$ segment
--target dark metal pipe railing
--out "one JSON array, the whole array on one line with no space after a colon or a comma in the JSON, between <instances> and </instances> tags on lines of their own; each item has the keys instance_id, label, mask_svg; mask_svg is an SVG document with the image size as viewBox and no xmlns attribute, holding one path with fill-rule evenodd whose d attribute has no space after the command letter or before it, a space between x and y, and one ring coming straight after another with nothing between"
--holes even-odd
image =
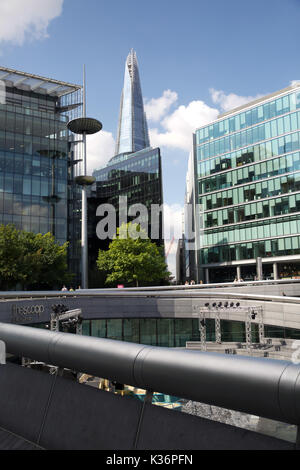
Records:
<instances>
[{"instance_id":1,"label":"dark metal pipe railing","mask_svg":"<svg viewBox=\"0 0 300 470\"><path fill-rule=\"evenodd\" d=\"M67 368L141 388L222 407L293 424L300 424L300 366L287 361L281 361L240 356L235 356L147 346L136 344L62 333L55 333L28 327L0 323L0 340L5 342L8 353L41 361L47 364Z\"/></svg>"}]
</instances>

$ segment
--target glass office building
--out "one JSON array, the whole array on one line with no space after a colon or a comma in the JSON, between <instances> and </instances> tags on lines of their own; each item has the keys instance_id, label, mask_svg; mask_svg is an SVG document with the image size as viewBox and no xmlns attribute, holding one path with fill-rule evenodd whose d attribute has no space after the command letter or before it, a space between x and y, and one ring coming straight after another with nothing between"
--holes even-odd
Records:
<instances>
[{"instance_id":1,"label":"glass office building","mask_svg":"<svg viewBox=\"0 0 300 470\"><path fill-rule=\"evenodd\" d=\"M81 86L58 81L18 71L0 67L0 224L14 224L16 228L37 233L53 233L58 243L62 244L71 238L68 232L69 222L73 215L68 210L68 201L74 199L74 189L72 185L71 170L74 171L73 158L77 159L80 152L75 143L70 140L66 124L71 117L81 112ZM77 243L72 239L72 246Z\"/></svg>"},{"instance_id":2,"label":"glass office building","mask_svg":"<svg viewBox=\"0 0 300 470\"><path fill-rule=\"evenodd\" d=\"M254 279L257 274L256 267L257 259L262 258L264 278L276 278L300 276L300 83L221 115L216 121L197 130L194 141L194 160L196 203L200 205L197 209L196 218L203 221L202 230L197 232L198 243L197 258L199 279L212 282L233 281L235 277L247 280Z\"/></svg>"}]
</instances>

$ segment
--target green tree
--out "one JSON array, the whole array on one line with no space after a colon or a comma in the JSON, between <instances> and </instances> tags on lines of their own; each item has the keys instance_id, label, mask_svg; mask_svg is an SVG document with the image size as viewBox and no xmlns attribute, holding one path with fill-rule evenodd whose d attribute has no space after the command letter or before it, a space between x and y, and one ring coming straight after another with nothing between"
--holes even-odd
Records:
<instances>
[{"instance_id":1,"label":"green tree","mask_svg":"<svg viewBox=\"0 0 300 470\"><path fill-rule=\"evenodd\" d=\"M146 236L145 232L142 231L138 225L129 223L117 229L117 234L113 241L110 243L108 251L99 250L97 262L97 266L99 270L106 273L106 284L114 285L120 283L130 286L142 286L149 285L156 283L166 282L170 277L162 250ZM139 238L132 238L129 232L140 233Z\"/></svg>"},{"instance_id":2,"label":"green tree","mask_svg":"<svg viewBox=\"0 0 300 470\"><path fill-rule=\"evenodd\" d=\"M58 287L62 284L70 282L73 276L67 270L67 250L68 242L61 246L55 242L54 236L49 233L44 235L18 230L12 225L0 225L0 285L1 289L6 290L15 288L17 284L21 284L22 288L39 289L45 289Z\"/></svg>"}]
</instances>

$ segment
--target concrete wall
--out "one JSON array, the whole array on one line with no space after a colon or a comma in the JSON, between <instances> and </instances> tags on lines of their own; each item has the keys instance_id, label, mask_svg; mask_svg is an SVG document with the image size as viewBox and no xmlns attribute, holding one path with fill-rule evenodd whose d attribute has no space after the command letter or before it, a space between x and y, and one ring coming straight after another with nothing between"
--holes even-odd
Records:
<instances>
[{"instance_id":1,"label":"concrete wall","mask_svg":"<svg viewBox=\"0 0 300 470\"><path fill-rule=\"evenodd\" d=\"M211 305L214 301L221 302L229 301L239 302L242 307L263 306L264 324L300 329L300 303L294 303L293 299L290 300L286 297L279 297L273 301L258 300L257 296L250 299L246 296L242 298L234 298L233 294L240 294L240 288L222 292L221 288L212 292L210 288L207 292L198 292L194 290L186 293L171 292L171 293L131 294L127 296L115 294L107 296L84 296L60 298L42 298L0 301L0 322L28 324L49 322L52 304L62 303L67 305L69 309L82 308L83 319L112 318L192 318L200 307L204 306L208 301ZM245 312L238 309L225 310L221 310L221 319L239 321L245 321ZM214 318L213 314L208 314L207 318ZM256 295L262 296L260 292Z\"/></svg>"}]
</instances>

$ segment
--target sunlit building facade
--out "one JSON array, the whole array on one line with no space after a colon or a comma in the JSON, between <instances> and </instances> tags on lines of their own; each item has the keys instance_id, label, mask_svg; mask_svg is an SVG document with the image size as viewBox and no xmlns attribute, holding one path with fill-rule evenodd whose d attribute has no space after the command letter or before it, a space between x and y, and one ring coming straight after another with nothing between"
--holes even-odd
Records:
<instances>
[{"instance_id":1,"label":"sunlit building facade","mask_svg":"<svg viewBox=\"0 0 300 470\"><path fill-rule=\"evenodd\" d=\"M232 281L236 278L251 280L257 277L257 260L262 258L263 278L300 277L300 83L257 100L220 116L216 121L195 131L194 158L196 202L199 206L195 215L196 222L203 221L197 235L198 243L197 257L198 279L208 282Z\"/></svg>"},{"instance_id":2,"label":"sunlit building facade","mask_svg":"<svg viewBox=\"0 0 300 470\"><path fill-rule=\"evenodd\" d=\"M80 216L75 205L81 201L76 198L77 191L73 176L77 171L75 162L80 160L81 149L67 132L67 121L81 112L81 86L63 82L5 68L0 67L0 224L13 224L16 228L36 233L52 233L59 244L70 241L69 261L71 270L78 270L80 252L77 248L78 225L80 228Z\"/></svg>"}]
</instances>

